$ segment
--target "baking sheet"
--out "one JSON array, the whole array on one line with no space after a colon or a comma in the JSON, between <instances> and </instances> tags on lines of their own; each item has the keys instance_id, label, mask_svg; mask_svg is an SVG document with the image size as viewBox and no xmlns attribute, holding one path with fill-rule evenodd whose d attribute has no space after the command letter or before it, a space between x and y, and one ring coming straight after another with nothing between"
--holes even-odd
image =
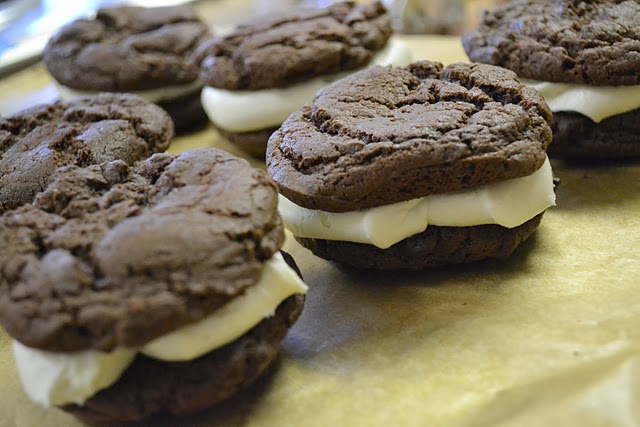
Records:
<instances>
[{"instance_id":1,"label":"baking sheet","mask_svg":"<svg viewBox=\"0 0 640 427\"><path fill-rule=\"evenodd\" d=\"M489 262L419 273L366 273L343 270L315 257L289 238L286 247L297 261L310 288L305 311L284 342L278 363L270 374L255 387L208 413L186 420L158 420L154 425L340 426L345 425L388 426L640 426L640 163L612 164L602 167L569 167L553 163L555 174L563 180L557 192L558 206L548 211L535 235L505 263ZM19 387L6 334L0 330L0 426L76 426L81 424L57 409L44 410L29 402ZM405 37L417 58L429 58L448 62L466 59L456 38ZM240 154L209 128L176 141L170 151L177 152L201 146L217 146ZM25 71L30 83L21 99L29 99L50 93L49 82L41 67ZM25 74L0 81L0 112L17 107L4 96Z\"/></svg>"}]
</instances>

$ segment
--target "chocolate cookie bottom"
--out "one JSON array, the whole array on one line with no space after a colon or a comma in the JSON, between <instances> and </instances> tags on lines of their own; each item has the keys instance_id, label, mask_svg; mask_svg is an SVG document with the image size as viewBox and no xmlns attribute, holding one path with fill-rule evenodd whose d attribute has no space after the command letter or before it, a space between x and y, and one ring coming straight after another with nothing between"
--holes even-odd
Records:
<instances>
[{"instance_id":1,"label":"chocolate cookie bottom","mask_svg":"<svg viewBox=\"0 0 640 427\"><path fill-rule=\"evenodd\" d=\"M182 133L187 132L201 124L206 123L207 116L201 103L200 96L200 91L195 92L175 99L158 102L158 105L168 112L174 122L176 131Z\"/></svg>"},{"instance_id":2,"label":"chocolate cookie bottom","mask_svg":"<svg viewBox=\"0 0 640 427\"><path fill-rule=\"evenodd\" d=\"M257 158L264 159L267 143L270 137L278 128L277 127L249 132L231 132L216 126L216 128L222 136L236 145L245 152L250 155Z\"/></svg>"},{"instance_id":3,"label":"chocolate cookie bottom","mask_svg":"<svg viewBox=\"0 0 640 427\"><path fill-rule=\"evenodd\" d=\"M302 312L305 296L297 294L288 298L279 305L274 315L265 319L241 337L229 344L192 361L182 362L164 362L139 354L117 382L93 396L82 405L66 405L61 408L89 424L103 424L129 422L137 422L159 414L169 414L175 416L184 416L205 410L229 398L258 379L277 357L280 342ZM300 271L289 254L282 252L287 263L300 275Z\"/></svg>"},{"instance_id":4,"label":"chocolate cookie bottom","mask_svg":"<svg viewBox=\"0 0 640 427\"><path fill-rule=\"evenodd\" d=\"M175 416L184 416L205 410L229 398L258 379L276 358L280 342L301 313L304 301L304 295L294 295L285 300L278 308L274 316L265 319L246 334L230 344L194 360L186 362L165 362L139 355L116 383L87 400L84 405L66 405L61 408L88 424L103 423L137 422L158 414L169 414Z\"/></svg>"},{"instance_id":5,"label":"chocolate cookie bottom","mask_svg":"<svg viewBox=\"0 0 640 427\"><path fill-rule=\"evenodd\" d=\"M569 160L610 160L640 157L640 108L630 112L614 116L597 123L593 122L590 118L578 113L563 112L555 113L552 125L553 141L548 150L549 156Z\"/></svg>"},{"instance_id":6,"label":"chocolate cookie bottom","mask_svg":"<svg viewBox=\"0 0 640 427\"><path fill-rule=\"evenodd\" d=\"M511 255L517 247L533 234L544 214L540 214L521 225L511 229L496 225L482 225L470 227L446 227L430 226L423 232L401 241L387 249L381 249L373 245L349 242L296 237L296 240L319 257L353 267L361 269L392 270L417 270L472 262L489 258L504 259Z\"/></svg>"}]
</instances>

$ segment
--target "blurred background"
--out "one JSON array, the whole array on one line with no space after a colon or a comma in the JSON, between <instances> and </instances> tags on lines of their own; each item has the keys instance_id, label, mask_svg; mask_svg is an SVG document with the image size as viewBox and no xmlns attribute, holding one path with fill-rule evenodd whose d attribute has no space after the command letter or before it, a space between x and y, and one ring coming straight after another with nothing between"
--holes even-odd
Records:
<instances>
[{"instance_id":1,"label":"blurred background","mask_svg":"<svg viewBox=\"0 0 640 427\"><path fill-rule=\"evenodd\" d=\"M0 0L0 75L7 74L38 60L41 52L47 41L61 26L81 17L90 16L101 6L123 4L146 6L165 6L192 3L212 28L215 34L222 34L232 30L237 23L250 18L276 12L298 6L328 6L332 0L202 0L198 1L178 0ZM480 18L483 10L504 1L502 0L382 0L386 7L390 10L394 27L399 32L418 34L461 34L475 26Z\"/></svg>"}]
</instances>

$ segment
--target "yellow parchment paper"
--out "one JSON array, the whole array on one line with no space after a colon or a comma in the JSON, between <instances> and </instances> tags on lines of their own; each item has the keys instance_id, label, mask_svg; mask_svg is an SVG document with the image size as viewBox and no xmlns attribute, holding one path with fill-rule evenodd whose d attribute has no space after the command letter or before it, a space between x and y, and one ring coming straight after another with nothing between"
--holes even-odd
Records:
<instances>
[{"instance_id":1,"label":"yellow parchment paper","mask_svg":"<svg viewBox=\"0 0 640 427\"><path fill-rule=\"evenodd\" d=\"M156 420L153 425L352 426L639 426L640 418L640 163L570 168L554 163L554 173L563 180L557 192L558 206L548 211L535 235L507 263L490 262L420 273L359 273L341 269L310 254L289 237L286 247L297 261L310 288L305 311L284 342L278 363L266 378L247 391L210 412L185 420ZM14 368L8 337L0 330L0 426L75 426L81 424L57 409L42 409L23 396ZM416 57L445 61L467 60L457 39L430 37L406 37ZM177 152L201 146L217 146L238 153L210 128L177 140L170 150ZM28 92L26 99L50 90L44 73L37 68L0 83L0 92L35 73L43 84ZM16 106L0 103L0 111Z\"/></svg>"}]
</instances>

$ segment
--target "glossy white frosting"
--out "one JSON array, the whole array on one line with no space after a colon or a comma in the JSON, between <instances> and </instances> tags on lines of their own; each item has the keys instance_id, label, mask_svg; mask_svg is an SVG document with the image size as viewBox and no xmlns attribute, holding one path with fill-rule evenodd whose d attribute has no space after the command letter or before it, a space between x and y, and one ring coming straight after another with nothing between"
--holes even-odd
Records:
<instances>
[{"instance_id":1,"label":"glossy white frosting","mask_svg":"<svg viewBox=\"0 0 640 427\"><path fill-rule=\"evenodd\" d=\"M555 204L555 198L552 169L547 158L542 167L531 175L458 192L433 195L421 198L353 212L334 213L300 207L284 197L280 196L279 209L285 225L294 235L302 237L355 242L369 244L385 249L402 240L426 230L428 225L458 227L492 224L498 224L508 228L519 226Z\"/></svg>"},{"instance_id":2,"label":"glossy white frosting","mask_svg":"<svg viewBox=\"0 0 640 427\"><path fill-rule=\"evenodd\" d=\"M162 88L138 91L124 91L122 92L131 93L137 95L151 103L158 103L164 101L170 101L191 94L195 93L201 89L203 85L198 82L194 82L186 85L181 85L167 86ZM75 89L60 84L55 81L55 85L61 99L66 102L82 97L93 96L106 91L91 91Z\"/></svg>"},{"instance_id":3,"label":"glossy white frosting","mask_svg":"<svg viewBox=\"0 0 640 427\"><path fill-rule=\"evenodd\" d=\"M549 106L552 112L576 112L586 116L597 123L610 117L632 111L640 108L640 86L598 86L545 82L525 79L521 79L521 82L538 90Z\"/></svg>"}]
</instances>

